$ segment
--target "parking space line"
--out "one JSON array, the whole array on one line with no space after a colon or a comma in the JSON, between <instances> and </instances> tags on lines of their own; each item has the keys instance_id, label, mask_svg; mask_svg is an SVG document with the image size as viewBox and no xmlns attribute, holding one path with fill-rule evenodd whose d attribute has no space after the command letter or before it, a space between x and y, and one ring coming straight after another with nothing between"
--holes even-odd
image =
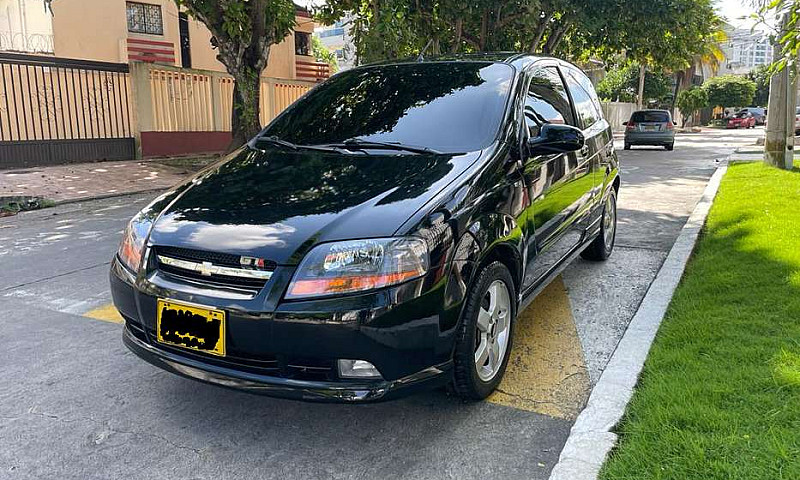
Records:
<instances>
[{"instance_id":1,"label":"parking space line","mask_svg":"<svg viewBox=\"0 0 800 480\"><path fill-rule=\"evenodd\" d=\"M497 391L488 398L488 402L566 419L574 419L583 407L590 391L589 377L566 290L562 278L558 276L518 318L515 326L514 343L505 376Z\"/></svg>"},{"instance_id":2,"label":"parking space line","mask_svg":"<svg viewBox=\"0 0 800 480\"><path fill-rule=\"evenodd\" d=\"M82 315L85 317L113 323L123 324L123 320L119 313L113 304L107 304L89 311Z\"/></svg>"}]
</instances>

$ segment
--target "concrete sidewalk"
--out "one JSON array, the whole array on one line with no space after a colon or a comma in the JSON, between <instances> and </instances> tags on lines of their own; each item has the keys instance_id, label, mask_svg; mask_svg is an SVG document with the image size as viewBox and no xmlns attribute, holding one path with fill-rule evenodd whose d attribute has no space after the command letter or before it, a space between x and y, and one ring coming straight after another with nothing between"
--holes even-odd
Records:
<instances>
[{"instance_id":1,"label":"concrete sidewalk","mask_svg":"<svg viewBox=\"0 0 800 480\"><path fill-rule=\"evenodd\" d=\"M39 197L60 203L156 190L165 189L181 181L206 164L214 160L214 156L205 158L169 159L146 161L122 161L85 163L10 170L0 170L0 197Z\"/></svg>"}]
</instances>

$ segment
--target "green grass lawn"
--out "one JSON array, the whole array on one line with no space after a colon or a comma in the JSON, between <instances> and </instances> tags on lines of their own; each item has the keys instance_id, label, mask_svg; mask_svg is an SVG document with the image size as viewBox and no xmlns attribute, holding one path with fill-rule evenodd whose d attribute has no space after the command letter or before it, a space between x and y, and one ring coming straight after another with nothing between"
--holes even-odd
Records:
<instances>
[{"instance_id":1,"label":"green grass lawn","mask_svg":"<svg viewBox=\"0 0 800 480\"><path fill-rule=\"evenodd\" d=\"M705 229L658 334L623 422L616 428L621 440L601 472L601 479L800 479L800 206L800 171L787 172L752 163L732 165L723 180Z\"/></svg>"}]
</instances>

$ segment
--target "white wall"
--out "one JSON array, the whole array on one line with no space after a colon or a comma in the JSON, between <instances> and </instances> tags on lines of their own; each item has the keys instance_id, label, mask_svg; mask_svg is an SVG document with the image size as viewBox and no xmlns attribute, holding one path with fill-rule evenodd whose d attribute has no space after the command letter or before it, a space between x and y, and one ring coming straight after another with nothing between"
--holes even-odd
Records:
<instances>
[{"instance_id":1,"label":"white wall","mask_svg":"<svg viewBox=\"0 0 800 480\"><path fill-rule=\"evenodd\" d=\"M613 131L623 131L625 127L622 124L630 119L633 112L637 110L637 105L633 103L619 102L602 102L603 111L605 118L611 126Z\"/></svg>"},{"instance_id":2,"label":"white wall","mask_svg":"<svg viewBox=\"0 0 800 480\"><path fill-rule=\"evenodd\" d=\"M45 11L45 4L43 0L0 0L0 51L6 50L36 53L53 53L53 40L52 17L49 11Z\"/></svg>"}]
</instances>

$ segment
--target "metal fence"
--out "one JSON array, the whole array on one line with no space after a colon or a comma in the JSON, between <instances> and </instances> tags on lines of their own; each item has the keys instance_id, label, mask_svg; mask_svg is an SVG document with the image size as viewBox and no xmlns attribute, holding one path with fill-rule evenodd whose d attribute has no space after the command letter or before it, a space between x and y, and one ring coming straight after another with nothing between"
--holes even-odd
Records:
<instances>
[{"instance_id":1,"label":"metal fence","mask_svg":"<svg viewBox=\"0 0 800 480\"><path fill-rule=\"evenodd\" d=\"M16 54L0 54L0 168L106 159L129 159L135 157L135 145L132 130L128 65Z\"/></svg>"}]
</instances>

